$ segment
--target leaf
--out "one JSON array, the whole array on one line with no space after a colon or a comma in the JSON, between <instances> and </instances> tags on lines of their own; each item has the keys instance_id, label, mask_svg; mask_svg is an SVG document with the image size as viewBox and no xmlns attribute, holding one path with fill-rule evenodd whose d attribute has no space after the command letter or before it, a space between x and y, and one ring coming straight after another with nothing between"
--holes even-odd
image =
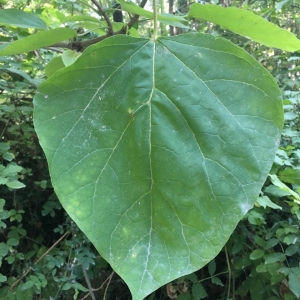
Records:
<instances>
[{"instance_id":1,"label":"leaf","mask_svg":"<svg viewBox=\"0 0 300 300\"><path fill-rule=\"evenodd\" d=\"M300 170L298 169L297 169L288 168L280 172L279 173L280 180L288 183L300 185Z\"/></svg>"},{"instance_id":2,"label":"leaf","mask_svg":"<svg viewBox=\"0 0 300 300\"><path fill-rule=\"evenodd\" d=\"M6 185L8 187L13 189L17 189L25 187L25 185L19 181L17 180L11 180L7 182Z\"/></svg>"},{"instance_id":3,"label":"leaf","mask_svg":"<svg viewBox=\"0 0 300 300\"><path fill-rule=\"evenodd\" d=\"M256 249L250 254L250 258L251 260L255 260L263 257L264 255L264 250L260 249Z\"/></svg>"},{"instance_id":4,"label":"leaf","mask_svg":"<svg viewBox=\"0 0 300 300\"><path fill-rule=\"evenodd\" d=\"M300 195L295 192L292 190L290 188L280 181L276 175L270 175L269 173L269 177L270 177L273 184L278 187L282 190L288 193L295 198L295 202L299 203L300 205Z\"/></svg>"},{"instance_id":5,"label":"leaf","mask_svg":"<svg viewBox=\"0 0 300 300\"><path fill-rule=\"evenodd\" d=\"M200 18L219 25L232 31L269 47L273 47L293 52L300 49L300 40L298 40L294 34L286 30L280 28L274 24L267 21L263 18L249 11L233 7L224 8L217 5L206 4L204 5L195 3L190 6L190 10L188 14L189 18Z\"/></svg>"},{"instance_id":6,"label":"leaf","mask_svg":"<svg viewBox=\"0 0 300 300\"><path fill-rule=\"evenodd\" d=\"M32 51L40 48L49 46L62 41L70 39L77 35L77 33L75 30L67 28L57 28L49 30L38 32L34 34L20 40L15 41L9 44L4 48L0 52L0 56L14 55Z\"/></svg>"},{"instance_id":7,"label":"leaf","mask_svg":"<svg viewBox=\"0 0 300 300\"><path fill-rule=\"evenodd\" d=\"M289 274L289 284L291 291L297 296L295 297L300 297L300 278L299 274L294 273L296 272L291 271Z\"/></svg>"},{"instance_id":8,"label":"leaf","mask_svg":"<svg viewBox=\"0 0 300 300\"><path fill-rule=\"evenodd\" d=\"M85 15L71 16L67 16L63 15L63 19L62 17L61 20L63 23L68 22L85 21L87 21L97 23L103 23L100 20L94 17Z\"/></svg>"},{"instance_id":9,"label":"leaf","mask_svg":"<svg viewBox=\"0 0 300 300\"><path fill-rule=\"evenodd\" d=\"M243 50L224 39L202 34L188 34L174 37L162 37L156 41L119 35L107 39L86 49L75 63L57 72L49 79L41 84L34 99L34 124L42 146L46 154L54 188L64 208L93 243L101 255L128 284L134 299L142 299L160 286L177 278L198 270L218 254L241 218L252 207L272 165L283 120L282 100L276 82L265 69Z\"/></svg>"},{"instance_id":10,"label":"leaf","mask_svg":"<svg viewBox=\"0 0 300 300\"><path fill-rule=\"evenodd\" d=\"M213 260L212 259L208 265L208 269L210 276L213 276L215 274L216 268L216 263L214 259Z\"/></svg>"},{"instance_id":11,"label":"leaf","mask_svg":"<svg viewBox=\"0 0 300 300\"><path fill-rule=\"evenodd\" d=\"M3 275L0 273L0 283L5 282L7 281L7 277Z\"/></svg>"},{"instance_id":12,"label":"leaf","mask_svg":"<svg viewBox=\"0 0 300 300\"><path fill-rule=\"evenodd\" d=\"M11 175L15 175L19 172L23 170L23 168L22 167L17 165L13 163L12 163L8 165L7 166L2 172L2 173L4 176Z\"/></svg>"},{"instance_id":13,"label":"leaf","mask_svg":"<svg viewBox=\"0 0 300 300\"><path fill-rule=\"evenodd\" d=\"M217 277L212 277L211 280L212 283L217 285L224 286L224 285L221 280Z\"/></svg>"},{"instance_id":14,"label":"leaf","mask_svg":"<svg viewBox=\"0 0 300 300\"><path fill-rule=\"evenodd\" d=\"M192 293L194 297L194 299L202 299L207 297L207 293L203 287L201 283L196 282L195 284L194 282L192 289Z\"/></svg>"},{"instance_id":15,"label":"leaf","mask_svg":"<svg viewBox=\"0 0 300 300\"><path fill-rule=\"evenodd\" d=\"M277 262L284 261L285 259L285 254L283 253L270 253L272 254L267 254L264 256L265 262L265 264L269 264Z\"/></svg>"},{"instance_id":16,"label":"leaf","mask_svg":"<svg viewBox=\"0 0 300 300\"><path fill-rule=\"evenodd\" d=\"M55 57L52 59L50 61L46 66L45 69L45 73L48 78L52 76L55 72L65 67L64 62L63 64L62 58L60 55L59 57Z\"/></svg>"},{"instance_id":17,"label":"leaf","mask_svg":"<svg viewBox=\"0 0 300 300\"><path fill-rule=\"evenodd\" d=\"M264 196L263 197L259 197L257 200L258 204L265 208L268 207L270 207L274 209L278 209L282 210L282 207L281 207L274 203L268 198L270 197Z\"/></svg>"},{"instance_id":18,"label":"leaf","mask_svg":"<svg viewBox=\"0 0 300 300\"><path fill-rule=\"evenodd\" d=\"M0 9L0 25L9 26L14 26L22 28L32 28L43 29L47 29L47 26L44 21L37 16L37 15L17 9Z\"/></svg>"},{"instance_id":19,"label":"leaf","mask_svg":"<svg viewBox=\"0 0 300 300\"><path fill-rule=\"evenodd\" d=\"M121 5L123 10L133 14L135 14L148 18L153 19L153 12L144 9L137 5L132 2L126 2L122 0L118 0L118 1ZM170 14L165 14L167 13L163 14L157 14L158 20L158 21L169 25L178 27L183 28L188 28L190 27L181 23L182 22L187 22L186 19L181 16L177 16Z\"/></svg>"},{"instance_id":20,"label":"leaf","mask_svg":"<svg viewBox=\"0 0 300 300\"><path fill-rule=\"evenodd\" d=\"M7 240L7 244L13 246L15 246L19 244L19 240L15 238L10 238Z\"/></svg>"},{"instance_id":21,"label":"leaf","mask_svg":"<svg viewBox=\"0 0 300 300\"><path fill-rule=\"evenodd\" d=\"M66 50L62 55L62 60L65 66L68 66L72 64L78 59L81 54L81 53L78 52L73 50Z\"/></svg>"}]
</instances>

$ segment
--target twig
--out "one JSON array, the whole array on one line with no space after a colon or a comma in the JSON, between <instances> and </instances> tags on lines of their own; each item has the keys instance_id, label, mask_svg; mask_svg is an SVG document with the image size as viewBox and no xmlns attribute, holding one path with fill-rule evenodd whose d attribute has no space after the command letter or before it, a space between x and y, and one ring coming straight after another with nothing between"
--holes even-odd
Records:
<instances>
[{"instance_id":1,"label":"twig","mask_svg":"<svg viewBox=\"0 0 300 300\"><path fill-rule=\"evenodd\" d=\"M103 300L105 300L107 291L110 284L112 278L114 274L114 270L111 274L108 282L104 293Z\"/></svg>"},{"instance_id":2,"label":"twig","mask_svg":"<svg viewBox=\"0 0 300 300\"><path fill-rule=\"evenodd\" d=\"M110 36L109 31L107 34L99 37L87 40L82 41L62 42L57 43L49 46L50 47L54 47L65 48L74 50L75 49L78 51L82 51L88 47L89 46L97 43L105 39ZM123 34L127 34L128 30L138 21L139 17L139 15L134 15L131 19L122 29L118 31L113 33L113 35ZM140 7L144 7L147 2L147 0L142 0Z\"/></svg>"},{"instance_id":3,"label":"twig","mask_svg":"<svg viewBox=\"0 0 300 300\"><path fill-rule=\"evenodd\" d=\"M67 232L62 236L47 250L39 259L35 261L34 265L37 265L51 250L61 241L70 233L68 232ZM31 268L29 268L18 280L14 282L10 288L10 292L24 277L26 277L31 270Z\"/></svg>"},{"instance_id":4,"label":"twig","mask_svg":"<svg viewBox=\"0 0 300 300\"><path fill-rule=\"evenodd\" d=\"M112 36L114 34L112 24L109 18L104 10L98 1L94 0L91 0L97 8L102 16L103 16L108 26L108 36Z\"/></svg>"},{"instance_id":5,"label":"twig","mask_svg":"<svg viewBox=\"0 0 300 300\"><path fill-rule=\"evenodd\" d=\"M227 299L229 299L231 287L231 277L232 273L231 272L231 268L228 254L226 244L224 248L225 251L226 259L228 270L228 286Z\"/></svg>"},{"instance_id":6,"label":"twig","mask_svg":"<svg viewBox=\"0 0 300 300\"><path fill-rule=\"evenodd\" d=\"M102 289L107 281L110 280L110 279L112 275L110 274L101 285L100 287L96 289L92 289L92 291L97 291ZM89 293L82 298L79 300L83 300L86 299L89 295ZM114 273L114 272L115 271L111 272Z\"/></svg>"},{"instance_id":7,"label":"twig","mask_svg":"<svg viewBox=\"0 0 300 300\"><path fill-rule=\"evenodd\" d=\"M96 300L95 296L93 292L93 288L92 287L86 271L84 266L82 265L84 264L81 264L83 273L85 278L85 280L87 284L90 296L91 296L92 300Z\"/></svg>"}]
</instances>

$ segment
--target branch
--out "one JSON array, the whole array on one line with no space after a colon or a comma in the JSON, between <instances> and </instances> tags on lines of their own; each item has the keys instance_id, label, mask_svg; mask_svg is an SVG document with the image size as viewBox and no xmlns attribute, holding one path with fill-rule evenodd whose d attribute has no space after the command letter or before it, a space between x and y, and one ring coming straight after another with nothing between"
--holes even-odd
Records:
<instances>
[{"instance_id":1,"label":"branch","mask_svg":"<svg viewBox=\"0 0 300 300\"><path fill-rule=\"evenodd\" d=\"M127 24L122 27L122 29L116 32L112 32L112 35L109 28L108 32L105 35L95 38L87 40L82 41L62 42L57 43L49 46L50 47L54 47L65 48L73 50L82 51L88 47L89 46L97 43L113 35L123 34L127 34L128 30L133 27L133 26L138 20L140 16L136 14L131 19ZM103 17L108 19L108 26L112 24L111 23L106 14L98 2L99 7L97 6L100 11L100 9L104 12ZM140 7L144 8L147 2L147 0L142 0ZM92 0L94 4L95 3L98 3L94 0Z\"/></svg>"},{"instance_id":2,"label":"branch","mask_svg":"<svg viewBox=\"0 0 300 300\"><path fill-rule=\"evenodd\" d=\"M91 295L92 300L96 300L95 296L93 292L93 288L92 287L85 268L83 265L84 264L81 264L83 273L88 287L89 293L90 297Z\"/></svg>"},{"instance_id":3,"label":"branch","mask_svg":"<svg viewBox=\"0 0 300 300\"><path fill-rule=\"evenodd\" d=\"M102 16L103 16L108 26L108 36L112 36L114 34L112 24L109 18L106 13L103 9L99 2L95 0L91 0L97 8Z\"/></svg>"}]
</instances>

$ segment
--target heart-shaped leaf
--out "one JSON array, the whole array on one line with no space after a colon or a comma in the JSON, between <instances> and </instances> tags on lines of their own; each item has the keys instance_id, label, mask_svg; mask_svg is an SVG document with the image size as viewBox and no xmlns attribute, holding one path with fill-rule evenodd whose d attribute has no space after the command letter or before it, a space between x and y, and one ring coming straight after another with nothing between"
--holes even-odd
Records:
<instances>
[{"instance_id":1,"label":"heart-shaped leaf","mask_svg":"<svg viewBox=\"0 0 300 300\"><path fill-rule=\"evenodd\" d=\"M270 74L243 50L223 39L203 34L189 34L175 37L161 37L157 41L119 36L112 37L88 48L74 64L57 72L40 86L34 101L35 107L34 122L42 146L46 154L54 188L65 209L93 243L100 253L129 286L134 299L141 299L165 283L201 268L218 254L239 221L255 202L273 161L283 121L283 112L279 89Z\"/></svg>"}]
</instances>

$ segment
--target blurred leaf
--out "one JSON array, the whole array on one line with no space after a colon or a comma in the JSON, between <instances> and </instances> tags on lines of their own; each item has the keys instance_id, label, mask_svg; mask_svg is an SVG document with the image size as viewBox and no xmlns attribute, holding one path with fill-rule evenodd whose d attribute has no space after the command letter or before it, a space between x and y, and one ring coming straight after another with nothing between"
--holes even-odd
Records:
<instances>
[{"instance_id":1,"label":"blurred leaf","mask_svg":"<svg viewBox=\"0 0 300 300\"><path fill-rule=\"evenodd\" d=\"M62 288L62 290L68 290L72 288L72 284L68 282L64 284Z\"/></svg>"},{"instance_id":2,"label":"blurred leaf","mask_svg":"<svg viewBox=\"0 0 300 300\"><path fill-rule=\"evenodd\" d=\"M253 260L255 260L263 257L265 253L264 254L264 250L260 249L255 249L250 255L250 259Z\"/></svg>"},{"instance_id":3,"label":"blurred leaf","mask_svg":"<svg viewBox=\"0 0 300 300\"><path fill-rule=\"evenodd\" d=\"M280 172L279 171L279 176L280 180L288 183L300 185L300 169L296 169L288 168L284 170Z\"/></svg>"},{"instance_id":4,"label":"blurred leaf","mask_svg":"<svg viewBox=\"0 0 300 300\"><path fill-rule=\"evenodd\" d=\"M265 262L265 264L270 264L275 262L284 261L285 259L285 254L281 253L270 253L272 254L267 254L264 256Z\"/></svg>"},{"instance_id":5,"label":"blurred leaf","mask_svg":"<svg viewBox=\"0 0 300 300\"><path fill-rule=\"evenodd\" d=\"M212 277L211 280L212 283L217 285L224 286L224 285L221 280L217 277Z\"/></svg>"},{"instance_id":6,"label":"blurred leaf","mask_svg":"<svg viewBox=\"0 0 300 300\"><path fill-rule=\"evenodd\" d=\"M197 282L193 284L192 289L192 294L195 300L196 299L202 299L207 297L207 293L203 287L201 283Z\"/></svg>"},{"instance_id":7,"label":"blurred leaf","mask_svg":"<svg viewBox=\"0 0 300 300\"><path fill-rule=\"evenodd\" d=\"M5 282L7 281L7 277L3 275L0 273L0 283Z\"/></svg>"},{"instance_id":8,"label":"blurred leaf","mask_svg":"<svg viewBox=\"0 0 300 300\"><path fill-rule=\"evenodd\" d=\"M297 253L299 253L300 250L298 245L294 244L289 246L288 246L286 250L285 249L285 253L287 256L291 256Z\"/></svg>"},{"instance_id":9,"label":"blurred leaf","mask_svg":"<svg viewBox=\"0 0 300 300\"><path fill-rule=\"evenodd\" d=\"M72 64L80 57L81 53L73 50L66 50L62 55L62 60L65 66L68 66Z\"/></svg>"},{"instance_id":10,"label":"blurred leaf","mask_svg":"<svg viewBox=\"0 0 300 300\"><path fill-rule=\"evenodd\" d=\"M219 25L236 33L244 36L264 45L293 52L300 49L300 42L293 33L290 32L281 28L248 10L236 8L237 7L229 7L225 8L219 5L194 3L190 6L190 10L188 16L191 18L200 18Z\"/></svg>"},{"instance_id":11,"label":"blurred leaf","mask_svg":"<svg viewBox=\"0 0 300 300\"><path fill-rule=\"evenodd\" d=\"M282 210L282 207L279 206L272 202L269 198L270 197L264 196L263 197L259 197L257 200L258 204L265 208L268 207L270 207L274 209L278 209Z\"/></svg>"},{"instance_id":12,"label":"blurred leaf","mask_svg":"<svg viewBox=\"0 0 300 300\"><path fill-rule=\"evenodd\" d=\"M13 189L17 189L25 187L25 185L17 180L10 180L6 183L6 187L7 185L8 187Z\"/></svg>"},{"instance_id":13,"label":"blurred leaf","mask_svg":"<svg viewBox=\"0 0 300 300\"><path fill-rule=\"evenodd\" d=\"M216 263L214 259L213 260L212 259L208 265L208 269L209 273L211 276L215 274L216 268Z\"/></svg>"},{"instance_id":14,"label":"blurred leaf","mask_svg":"<svg viewBox=\"0 0 300 300\"><path fill-rule=\"evenodd\" d=\"M48 78L49 78L57 71L65 67L64 62L63 64L62 58L60 55L59 57L55 57L52 59L50 61L46 66L45 69L45 73Z\"/></svg>"},{"instance_id":15,"label":"blurred leaf","mask_svg":"<svg viewBox=\"0 0 300 300\"><path fill-rule=\"evenodd\" d=\"M84 287L84 286L77 282L76 281L73 285L73 287L81 291L88 292L88 289Z\"/></svg>"},{"instance_id":16,"label":"blurred leaf","mask_svg":"<svg viewBox=\"0 0 300 300\"><path fill-rule=\"evenodd\" d=\"M132 2L126 2L122 0L117 0L121 5L123 10L133 14L135 14L148 18L153 19L153 12L144 9L137 5ZM188 21L184 18L180 16L176 16L172 14L158 14L157 16L159 22L173 26L189 29L189 26L182 24L182 22L186 22Z\"/></svg>"},{"instance_id":17,"label":"blurred leaf","mask_svg":"<svg viewBox=\"0 0 300 300\"><path fill-rule=\"evenodd\" d=\"M297 296L295 297L300 297L300 278L299 273L297 274L293 271L294 267L291 272L290 272L288 277L289 277L289 284L291 291Z\"/></svg>"},{"instance_id":18,"label":"blurred leaf","mask_svg":"<svg viewBox=\"0 0 300 300\"><path fill-rule=\"evenodd\" d=\"M273 184L278 187L282 190L286 192L287 192L294 197L296 202L299 204L300 204L300 195L295 192L292 190L290 188L280 181L276 175L270 175L269 173L269 177L270 177Z\"/></svg>"},{"instance_id":19,"label":"blurred leaf","mask_svg":"<svg viewBox=\"0 0 300 300\"><path fill-rule=\"evenodd\" d=\"M57 28L49 30L38 32L34 34L24 38L20 40L15 41L9 44L4 48L0 52L0 56L14 55L28 52L52 45L59 42L70 39L76 36L77 32L75 30L68 28Z\"/></svg>"},{"instance_id":20,"label":"blurred leaf","mask_svg":"<svg viewBox=\"0 0 300 300\"><path fill-rule=\"evenodd\" d=\"M36 15L32 13L21 11L23 10L16 9L10 8L12 9L0 9L0 25L9 26L14 26L24 28L32 28L43 29L47 29L47 26L43 20L41 19Z\"/></svg>"}]
</instances>

